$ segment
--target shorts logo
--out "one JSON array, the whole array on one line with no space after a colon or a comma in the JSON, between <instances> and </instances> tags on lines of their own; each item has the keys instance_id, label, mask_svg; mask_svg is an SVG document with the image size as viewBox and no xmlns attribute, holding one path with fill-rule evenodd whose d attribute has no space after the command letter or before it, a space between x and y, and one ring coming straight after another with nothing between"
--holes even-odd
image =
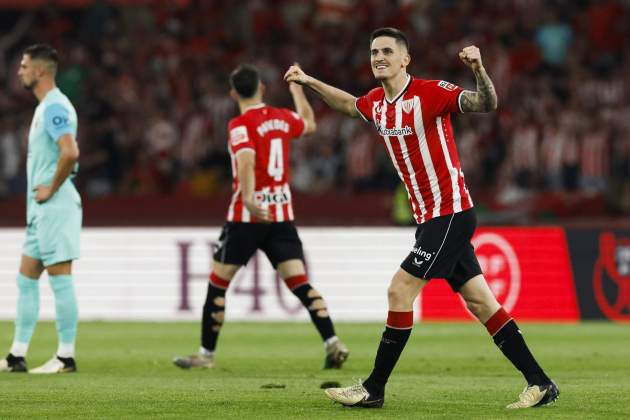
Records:
<instances>
[{"instance_id":1,"label":"shorts logo","mask_svg":"<svg viewBox=\"0 0 630 420\"><path fill-rule=\"evenodd\" d=\"M401 105L404 112L408 114L413 108L414 103L414 99L410 99L402 101Z\"/></svg>"},{"instance_id":2,"label":"shorts logo","mask_svg":"<svg viewBox=\"0 0 630 420\"><path fill-rule=\"evenodd\" d=\"M456 85L453 84L445 81L440 81L438 84L438 86L448 91L453 91L456 89Z\"/></svg>"},{"instance_id":3,"label":"shorts logo","mask_svg":"<svg viewBox=\"0 0 630 420\"><path fill-rule=\"evenodd\" d=\"M421 247L413 247L411 251L411 253L418 255L422 259L415 258L412 260L413 264L419 267L425 262L427 262L434 256L434 252L430 252L422 250Z\"/></svg>"},{"instance_id":4,"label":"shorts logo","mask_svg":"<svg viewBox=\"0 0 630 420\"><path fill-rule=\"evenodd\" d=\"M475 236L471 241L475 249L476 255L487 282L490 288L497 299L509 313L513 309L518 299L520 288L521 275L519 262L515 252L510 243L501 235L494 233L482 233Z\"/></svg>"},{"instance_id":5,"label":"shorts logo","mask_svg":"<svg viewBox=\"0 0 630 420\"><path fill-rule=\"evenodd\" d=\"M595 264L593 275L593 288L596 301L603 314L613 320L630 320L630 240L626 238L615 238L613 233L607 232L600 235L599 256Z\"/></svg>"},{"instance_id":6,"label":"shorts logo","mask_svg":"<svg viewBox=\"0 0 630 420\"><path fill-rule=\"evenodd\" d=\"M247 132L247 128L244 126L239 126L230 130L230 143L234 146L239 144L248 142L249 140Z\"/></svg>"}]
</instances>

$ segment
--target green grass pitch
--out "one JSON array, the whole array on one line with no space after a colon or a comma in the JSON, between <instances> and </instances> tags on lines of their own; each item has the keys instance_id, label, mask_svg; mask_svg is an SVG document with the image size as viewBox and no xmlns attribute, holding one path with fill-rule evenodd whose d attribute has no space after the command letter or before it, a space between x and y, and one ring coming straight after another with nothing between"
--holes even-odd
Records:
<instances>
[{"instance_id":1,"label":"green grass pitch","mask_svg":"<svg viewBox=\"0 0 630 420\"><path fill-rule=\"evenodd\" d=\"M113 418L296 419L393 418L487 419L518 418L555 419L630 418L630 326L606 323L562 324L525 324L521 326L531 349L561 389L561 397L555 405L537 409L509 411L503 407L514 400L525 385L520 376L502 356L482 327L476 324L417 324L388 386L384 408L380 410L350 409L329 403L319 386L323 381L337 381L348 385L353 378L364 378L369 373L382 328L381 324L338 324L338 334L350 347L351 357L341 371L322 371L323 347L312 325L299 323L227 323L223 330L217 354L218 367L213 370L182 371L171 364L172 356L193 353L198 347L199 323L133 323L85 322L80 324L77 361L79 373L43 377L24 374L0 373L0 419L27 418ZM37 328L28 359L29 366L34 367L48 359L57 347L54 323L41 323ZM0 347L8 350L13 332L12 322L0 322ZM264 388L268 384L284 385L285 388Z\"/></svg>"}]
</instances>

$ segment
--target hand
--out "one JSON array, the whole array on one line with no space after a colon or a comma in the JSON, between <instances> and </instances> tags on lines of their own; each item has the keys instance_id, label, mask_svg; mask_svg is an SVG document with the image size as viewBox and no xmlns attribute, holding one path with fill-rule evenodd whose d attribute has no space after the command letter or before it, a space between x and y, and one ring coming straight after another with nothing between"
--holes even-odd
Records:
<instances>
[{"instance_id":1,"label":"hand","mask_svg":"<svg viewBox=\"0 0 630 420\"><path fill-rule=\"evenodd\" d=\"M477 71L483 68L482 59L481 60L480 50L475 46L469 46L464 48L459 53L459 58L468 66L474 71Z\"/></svg>"},{"instance_id":2,"label":"hand","mask_svg":"<svg viewBox=\"0 0 630 420\"><path fill-rule=\"evenodd\" d=\"M290 67L287 71L284 76L285 81L290 82L294 82L300 85L306 84L309 78L309 76L304 73L297 63Z\"/></svg>"},{"instance_id":3,"label":"hand","mask_svg":"<svg viewBox=\"0 0 630 420\"><path fill-rule=\"evenodd\" d=\"M51 198L54 193L51 187L46 185L39 185L32 189L35 191L35 199L39 204L43 203L49 199Z\"/></svg>"},{"instance_id":4,"label":"hand","mask_svg":"<svg viewBox=\"0 0 630 420\"><path fill-rule=\"evenodd\" d=\"M254 217L258 220L264 223L268 223L272 222L272 220L268 209L260 206L254 203L253 200L242 200L245 206L251 214Z\"/></svg>"},{"instance_id":5,"label":"hand","mask_svg":"<svg viewBox=\"0 0 630 420\"><path fill-rule=\"evenodd\" d=\"M289 89L292 94L298 93L303 93L303 86L295 82L289 82Z\"/></svg>"}]
</instances>

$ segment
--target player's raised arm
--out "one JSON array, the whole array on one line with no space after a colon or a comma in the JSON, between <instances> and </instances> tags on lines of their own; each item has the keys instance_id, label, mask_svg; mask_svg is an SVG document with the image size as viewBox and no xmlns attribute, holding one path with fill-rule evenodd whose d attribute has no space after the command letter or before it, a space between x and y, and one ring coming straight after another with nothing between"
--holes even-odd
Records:
<instances>
[{"instance_id":1,"label":"player's raised arm","mask_svg":"<svg viewBox=\"0 0 630 420\"><path fill-rule=\"evenodd\" d=\"M254 194L256 181L255 174L255 153L253 150L245 149L239 152L236 157L237 163L237 176L241 186L241 194L243 203L251 214L257 219L263 222L270 222L272 221L268 210L259 206L255 201Z\"/></svg>"},{"instance_id":2,"label":"player's raised arm","mask_svg":"<svg viewBox=\"0 0 630 420\"><path fill-rule=\"evenodd\" d=\"M360 116L355 106L356 97L342 90L329 85L304 73L304 72L298 65L293 65L286 71L284 78L287 82L293 82L310 88L322 97L325 102L332 108L349 116L356 118Z\"/></svg>"},{"instance_id":3,"label":"player's raised arm","mask_svg":"<svg viewBox=\"0 0 630 420\"><path fill-rule=\"evenodd\" d=\"M293 82L289 82L289 89L292 96L297 114L304 120L306 126L304 130L304 134L313 134L316 130L316 122L314 112L304 93L302 86Z\"/></svg>"},{"instance_id":4,"label":"player's raised arm","mask_svg":"<svg viewBox=\"0 0 630 420\"><path fill-rule=\"evenodd\" d=\"M462 93L460 102L462 112L489 112L497 109L498 100L494 86L483 66L479 49L475 46L468 46L459 53L459 57L465 64L471 68L476 79L477 87L477 92L467 90Z\"/></svg>"}]
</instances>

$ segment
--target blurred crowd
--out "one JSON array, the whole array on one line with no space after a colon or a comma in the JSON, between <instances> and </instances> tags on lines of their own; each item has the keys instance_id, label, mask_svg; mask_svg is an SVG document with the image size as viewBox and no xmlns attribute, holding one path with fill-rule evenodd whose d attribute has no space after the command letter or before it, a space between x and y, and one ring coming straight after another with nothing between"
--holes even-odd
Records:
<instances>
[{"instance_id":1,"label":"blurred crowd","mask_svg":"<svg viewBox=\"0 0 630 420\"><path fill-rule=\"evenodd\" d=\"M66 9L50 5L33 11L3 10L0 25L0 198L24 193L26 137L36 100L18 84L16 73L23 48L33 42L47 42L59 49L62 61L57 83L73 102L79 113L80 174L76 181L84 196L176 194L207 196L230 188L230 164L226 149L226 122L238 112L228 93L228 74L241 62L253 63L261 69L269 104L293 107L282 75L291 63L299 62L306 72L359 96L375 86L369 63L369 34L376 27L393 26L406 31L411 43L411 73L420 78L443 79L474 90L474 79L469 69L456 58L460 48L473 44L480 47L484 64L499 94L499 111L489 115L454 116L455 134L469 187L478 200L508 205L538 193L601 195L613 211L630 211L630 48L624 44L630 37L630 1L546 0L298 0L204 1L155 1L148 5L113 6L104 1L93 1L89 7ZM368 124L333 113L318 99L310 94L318 122L318 133L293 144L293 189L314 192L343 189L348 192L396 188L398 180L375 131Z\"/></svg>"}]
</instances>

